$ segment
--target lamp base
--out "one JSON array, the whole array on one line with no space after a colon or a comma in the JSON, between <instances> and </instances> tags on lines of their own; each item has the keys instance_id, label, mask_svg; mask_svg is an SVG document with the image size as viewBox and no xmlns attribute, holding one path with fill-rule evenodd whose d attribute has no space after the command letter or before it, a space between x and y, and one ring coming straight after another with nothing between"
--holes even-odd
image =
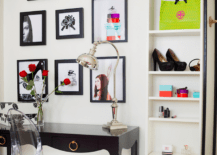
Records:
<instances>
[{"instance_id":1,"label":"lamp base","mask_svg":"<svg viewBox=\"0 0 217 155\"><path fill-rule=\"evenodd\" d=\"M108 122L107 125L103 125L103 129L104 128L112 130L122 129L126 129L129 128L125 125L119 122Z\"/></svg>"}]
</instances>

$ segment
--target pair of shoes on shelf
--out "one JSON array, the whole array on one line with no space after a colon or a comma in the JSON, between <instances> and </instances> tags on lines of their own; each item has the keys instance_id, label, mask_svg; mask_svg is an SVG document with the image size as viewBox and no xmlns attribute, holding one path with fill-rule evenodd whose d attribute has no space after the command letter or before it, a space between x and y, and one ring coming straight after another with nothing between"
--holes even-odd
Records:
<instances>
[{"instance_id":1,"label":"pair of shoes on shelf","mask_svg":"<svg viewBox=\"0 0 217 155\"><path fill-rule=\"evenodd\" d=\"M166 59L159 51L160 50L154 49L152 56L154 61L154 71L156 71L156 65L158 62L160 70L163 71L170 71L174 68L175 71L184 71L186 69L187 63L185 62L180 62L178 58L176 56L174 52L170 49L169 48L166 54L167 60Z\"/></svg>"}]
</instances>

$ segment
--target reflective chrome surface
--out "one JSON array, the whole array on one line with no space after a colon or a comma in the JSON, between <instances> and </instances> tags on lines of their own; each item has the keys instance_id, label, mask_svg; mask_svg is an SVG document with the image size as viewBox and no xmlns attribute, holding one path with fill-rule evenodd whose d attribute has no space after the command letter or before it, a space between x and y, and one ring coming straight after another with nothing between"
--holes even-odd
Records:
<instances>
[{"instance_id":1,"label":"reflective chrome surface","mask_svg":"<svg viewBox=\"0 0 217 155\"><path fill-rule=\"evenodd\" d=\"M87 53L80 55L77 59L76 61L81 65L92 70L97 70L98 68L98 61L96 57L90 54L85 54Z\"/></svg>"}]
</instances>

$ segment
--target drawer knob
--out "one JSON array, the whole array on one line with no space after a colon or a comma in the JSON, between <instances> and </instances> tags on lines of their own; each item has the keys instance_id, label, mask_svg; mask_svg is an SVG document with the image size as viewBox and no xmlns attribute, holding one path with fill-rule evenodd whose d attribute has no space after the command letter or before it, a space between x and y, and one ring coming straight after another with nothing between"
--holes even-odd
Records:
<instances>
[{"instance_id":1,"label":"drawer knob","mask_svg":"<svg viewBox=\"0 0 217 155\"><path fill-rule=\"evenodd\" d=\"M73 141L69 143L69 149L74 152L75 151L77 151L78 147L78 146L77 142ZM74 149L71 148L71 144L75 144L76 146L76 148Z\"/></svg>"},{"instance_id":2,"label":"drawer knob","mask_svg":"<svg viewBox=\"0 0 217 155\"><path fill-rule=\"evenodd\" d=\"M3 139L3 143L0 143L0 145L5 145L6 141L6 139L2 136L0 136L0 139Z\"/></svg>"}]
</instances>

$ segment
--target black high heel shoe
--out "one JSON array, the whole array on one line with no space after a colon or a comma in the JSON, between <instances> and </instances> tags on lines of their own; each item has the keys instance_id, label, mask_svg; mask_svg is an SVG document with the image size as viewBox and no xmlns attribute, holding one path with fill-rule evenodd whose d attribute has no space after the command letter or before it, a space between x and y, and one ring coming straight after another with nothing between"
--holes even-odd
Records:
<instances>
[{"instance_id":1,"label":"black high heel shoe","mask_svg":"<svg viewBox=\"0 0 217 155\"><path fill-rule=\"evenodd\" d=\"M168 62L159 51L160 50L155 49L153 52L152 56L154 61L154 71L156 71L156 65L158 62L160 70L163 71L171 71L174 67L174 63L172 62Z\"/></svg>"},{"instance_id":2,"label":"black high heel shoe","mask_svg":"<svg viewBox=\"0 0 217 155\"><path fill-rule=\"evenodd\" d=\"M184 71L186 69L187 63L185 62L180 62L176 55L175 54L171 49L168 49L167 53L166 54L167 60L170 62L174 62L174 66L175 66L174 70L177 71Z\"/></svg>"}]
</instances>

